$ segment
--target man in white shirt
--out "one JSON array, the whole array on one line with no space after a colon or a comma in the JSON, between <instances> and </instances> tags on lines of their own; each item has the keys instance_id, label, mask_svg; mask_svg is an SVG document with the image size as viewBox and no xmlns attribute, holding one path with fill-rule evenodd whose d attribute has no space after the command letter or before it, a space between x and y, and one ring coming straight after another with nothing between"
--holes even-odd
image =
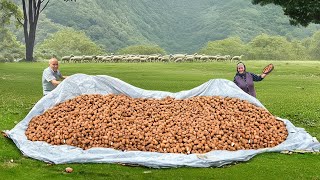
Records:
<instances>
[{"instance_id":1,"label":"man in white shirt","mask_svg":"<svg viewBox=\"0 0 320 180\"><path fill-rule=\"evenodd\" d=\"M49 61L49 67L44 70L43 73L42 78L43 94L46 95L50 92L57 86L60 84L63 79L67 78L67 76L62 76L62 75L58 69L59 67L58 60L55 58L51 58Z\"/></svg>"}]
</instances>

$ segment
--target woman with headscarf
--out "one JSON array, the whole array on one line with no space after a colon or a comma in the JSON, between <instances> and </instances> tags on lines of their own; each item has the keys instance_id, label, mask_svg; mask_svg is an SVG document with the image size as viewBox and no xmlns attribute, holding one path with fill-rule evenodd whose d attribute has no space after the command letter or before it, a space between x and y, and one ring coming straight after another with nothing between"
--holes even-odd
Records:
<instances>
[{"instance_id":1,"label":"woman with headscarf","mask_svg":"<svg viewBox=\"0 0 320 180\"><path fill-rule=\"evenodd\" d=\"M245 92L249 94L254 97L256 97L256 93L254 88L254 84L253 81L262 81L267 75L267 73L264 73L260 75L253 74L255 73L246 72L246 67L244 63L240 62L237 65L237 72L234 78L234 83L239 87Z\"/></svg>"}]
</instances>

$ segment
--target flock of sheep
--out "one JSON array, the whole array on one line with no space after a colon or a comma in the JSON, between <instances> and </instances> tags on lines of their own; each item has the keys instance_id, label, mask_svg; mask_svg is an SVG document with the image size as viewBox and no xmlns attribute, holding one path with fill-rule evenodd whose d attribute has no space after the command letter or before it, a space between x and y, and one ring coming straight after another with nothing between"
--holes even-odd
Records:
<instances>
[{"instance_id":1,"label":"flock of sheep","mask_svg":"<svg viewBox=\"0 0 320 180\"><path fill-rule=\"evenodd\" d=\"M182 62L200 62L221 61L240 61L243 56L244 55L239 56L235 56L231 57L230 55L222 55L224 56L218 55L199 55L196 53L192 55L184 54L156 55L114 55L114 54L102 56L101 55L93 56L85 56L87 55L79 56L73 56L75 55L65 56L60 59L64 63L77 63L94 62L98 63L119 62L126 62L130 63L139 62L177 62L175 63Z\"/></svg>"}]
</instances>

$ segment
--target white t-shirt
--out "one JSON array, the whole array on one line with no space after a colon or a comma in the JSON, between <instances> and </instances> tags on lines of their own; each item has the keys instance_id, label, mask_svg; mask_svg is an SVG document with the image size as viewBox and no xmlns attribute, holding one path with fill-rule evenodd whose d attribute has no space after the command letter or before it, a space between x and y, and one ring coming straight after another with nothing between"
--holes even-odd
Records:
<instances>
[{"instance_id":1,"label":"white t-shirt","mask_svg":"<svg viewBox=\"0 0 320 180\"><path fill-rule=\"evenodd\" d=\"M56 87L50 82L53 80L59 80L63 78L59 70L58 70L55 72L49 67L47 68L43 71L42 79L43 93L45 95L46 95L54 89Z\"/></svg>"}]
</instances>

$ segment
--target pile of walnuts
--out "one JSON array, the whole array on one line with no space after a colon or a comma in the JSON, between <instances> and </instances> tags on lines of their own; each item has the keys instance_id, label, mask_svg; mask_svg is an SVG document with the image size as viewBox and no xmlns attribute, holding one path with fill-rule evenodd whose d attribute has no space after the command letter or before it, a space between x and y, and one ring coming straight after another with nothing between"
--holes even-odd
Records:
<instances>
[{"instance_id":1,"label":"pile of walnuts","mask_svg":"<svg viewBox=\"0 0 320 180\"><path fill-rule=\"evenodd\" d=\"M125 151L142 151L172 153L182 153L186 154L195 153L205 153L214 150L227 150L232 151L246 149L256 149L276 146L285 140L288 134L284 123L278 120L266 110L249 103L249 102L234 98L214 96L201 96L180 100L168 97L161 100L153 99L131 98L127 96L110 94L111 95L82 95L62 103L48 110L41 115L35 117L31 120L25 133L28 139L32 141L44 141L53 145L61 145L66 144L79 147L83 149L88 149L94 147L103 147L112 148Z\"/></svg>"}]
</instances>

